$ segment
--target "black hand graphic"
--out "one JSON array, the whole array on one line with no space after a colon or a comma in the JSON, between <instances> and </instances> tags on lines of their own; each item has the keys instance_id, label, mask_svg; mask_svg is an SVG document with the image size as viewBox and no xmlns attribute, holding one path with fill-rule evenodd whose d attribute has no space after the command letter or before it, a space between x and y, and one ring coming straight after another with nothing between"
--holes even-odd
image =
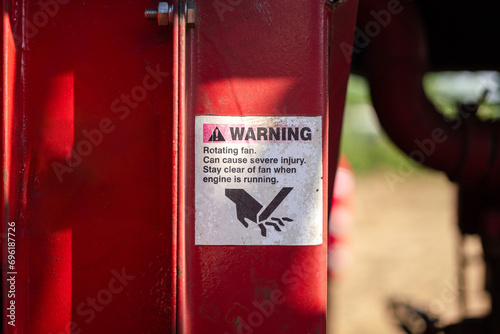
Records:
<instances>
[{"instance_id":1,"label":"black hand graphic","mask_svg":"<svg viewBox=\"0 0 500 334\"><path fill-rule=\"evenodd\" d=\"M227 197L236 204L236 208L237 218L245 227L248 227L248 223L244 220L246 218L255 223L258 223L257 216L263 206L244 190L242 189L226 189L225 192L226 197Z\"/></svg>"}]
</instances>

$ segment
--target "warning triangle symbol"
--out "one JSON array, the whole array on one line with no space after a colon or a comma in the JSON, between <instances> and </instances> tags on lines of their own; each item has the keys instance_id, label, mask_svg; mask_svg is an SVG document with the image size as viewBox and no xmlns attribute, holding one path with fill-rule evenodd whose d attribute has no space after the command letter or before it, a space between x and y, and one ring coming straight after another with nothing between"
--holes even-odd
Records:
<instances>
[{"instance_id":1,"label":"warning triangle symbol","mask_svg":"<svg viewBox=\"0 0 500 334\"><path fill-rule=\"evenodd\" d=\"M225 140L222 134L218 128L219 127L216 127L213 132L211 136L208 140L208 141L217 142L225 141Z\"/></svg>"}]
</instances>

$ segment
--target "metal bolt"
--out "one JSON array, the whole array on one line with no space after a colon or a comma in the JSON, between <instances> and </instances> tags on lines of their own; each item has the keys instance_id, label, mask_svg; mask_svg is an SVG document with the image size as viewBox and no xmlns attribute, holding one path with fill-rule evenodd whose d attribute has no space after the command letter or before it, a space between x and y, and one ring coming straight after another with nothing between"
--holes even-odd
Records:
<instances>
[{"instance_id":1,"label":"metal bolt","mask_svg":"<svg viewBox=\"0 0 500 334\"><path fill-rule=\"evenodd\" d=\"M158 25L163 26L167 26L173 24L173 5L166 2L159 2L157 10L150 8L145 10L145 19L152 21L157 21Z\"/></svg>"},{"instance_id":2,"label":"metal bolt","mask_svg":"<svg viewBox=\"0 0 500 334\"><path fill-rule=\"evenodd\" d=\"M188 28L193 28L196 26L197 22L197 6L196 2L192 1L187 1L186 8L186 24Z\"/></svg>"},{"instance_id":3,"label":"metal bolt","mask_svg":"<svg viewBox=\"0 0 500 334\"><path fill-rule=\"evenodd\" d=\"M334 9L345 3L346 0L326 0L325 5L327 8L333 11L333 9Z\"/></svg>"}]
</instances>

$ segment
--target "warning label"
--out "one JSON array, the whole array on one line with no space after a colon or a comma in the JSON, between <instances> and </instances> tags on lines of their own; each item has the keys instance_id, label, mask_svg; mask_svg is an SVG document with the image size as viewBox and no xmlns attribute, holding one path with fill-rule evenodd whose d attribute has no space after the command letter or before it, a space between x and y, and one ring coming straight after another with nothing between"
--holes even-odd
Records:
<instances>
[{"instance_id":1,"label":"warning label","mask_svg":"<svg viewBox=\"0 0 500 334\"><path fill-rule=\"evenodd\" d=\"M196 210L195 231L195 244L200 245L316 245L322 243L323 198L322 193L322 130L321 117L243 117L221 116L197 116L195 128L195 203Z\"/></svg>"}]
</instances>

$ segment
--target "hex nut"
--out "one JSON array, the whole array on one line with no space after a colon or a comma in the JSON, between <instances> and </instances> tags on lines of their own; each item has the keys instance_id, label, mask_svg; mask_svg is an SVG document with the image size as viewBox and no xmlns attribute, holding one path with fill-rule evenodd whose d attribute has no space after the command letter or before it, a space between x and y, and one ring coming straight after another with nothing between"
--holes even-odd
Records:
<instances>
[{"instance_id":1,"label":"hex nut","mask_svg":"<svg viewBox=\"0 0 500 334\"><path fill-rule=\"evenodd\" d=\"M173 5L170 4L166 2L159 2L158 7L157 21L159 26L167 26L173 23Z\"/></svg>"},{"instance_id":2,"label":"hex nut","mask_svg":"<svg viewBox=\"0 0 500 334\"><path fill-rule=\"evenodd\" d=\"M196 2L192 1L187 1L186 10L186 24L188 28L193 28L196 26L197 22L197 7Z\"/></svg>"}]
</instances>

